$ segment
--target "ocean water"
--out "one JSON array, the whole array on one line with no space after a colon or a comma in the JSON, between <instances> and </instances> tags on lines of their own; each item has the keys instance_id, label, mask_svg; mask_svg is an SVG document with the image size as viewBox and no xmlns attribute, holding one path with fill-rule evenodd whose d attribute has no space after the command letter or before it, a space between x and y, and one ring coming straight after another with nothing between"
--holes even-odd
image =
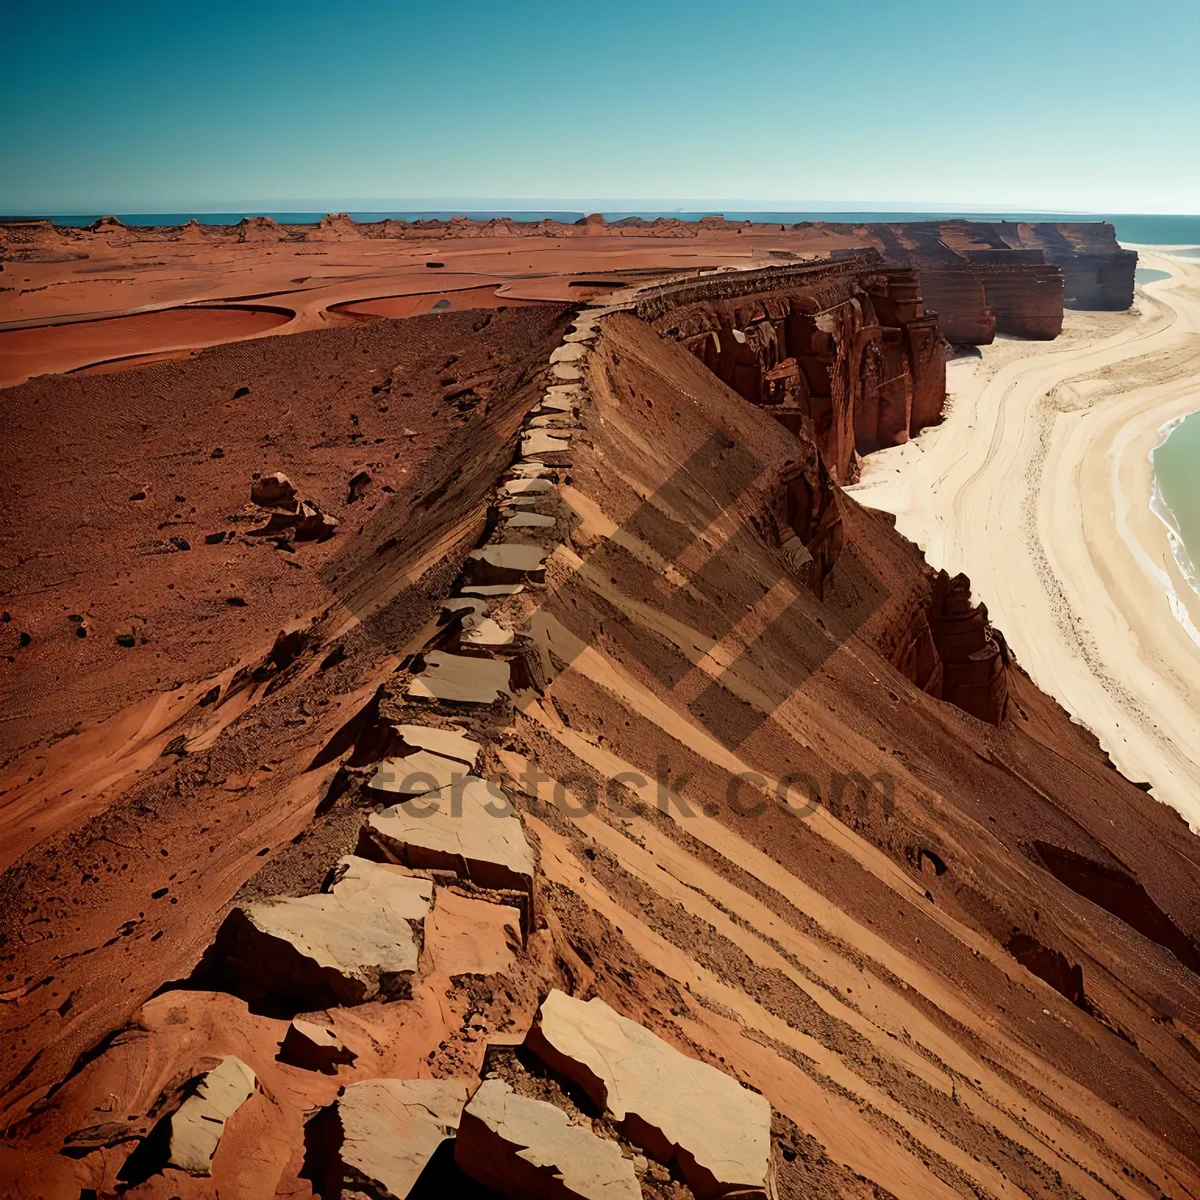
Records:
<instances>
[{"instance_id":1,"label":"ocean water","mask_svg":"<svg viewBox=\"0 0 1200 1200\"><path fill-rule=\"evenodd\" d=\"M1135 285L1143 285L1160 281L1172 277L1170 272L1152 268L1146 268L1138 266L1135 270Z\"/></svg>"},{"instance_id":2,"label":"ocean water","mask_svg":"<svg viewBox=\"0 0 1200 1200\"><path fill-rule=\"evenodd\" d=\"M1181 571L1195 592L1200 595L1200 575L1197 570L1200 559L1200 410L1163 427L1163 440L1151 454L1155 481L1152 508L1168 527L1173 552ZM1200 406L1200 395L1195 400Z\"/></svg>"},{"instance_id":3,"label":"ocean water","mask_svg":"<svg viewBox=\"0 0 1200 1200\"><path fill-rule=\"evenodd\" d=\"M958 219L1021 222L1056 221L1111 221L1120 241L1146 244L1200 246L1200 215L1023 212L869 211L735 211L714 209L691 211L615 210L602 213L608 221L634 216L650 219L662 217L694 222L708 215L723 215L731 220L747 220L771 224L790 224L812 221L839 223L887 222ZM267 216L281 223L312 224L321 220L324 212L247 210L240 212L203 213L199 212L116 214L126 225L179 225L193 219L203 224L229 225L251 216ZM353 221L445 219L458 215L484 220L503 217L529 221L548 219L570 223L584 219L583 211L498 209L485 211L465 209L456 210L422 211L411 210L351 212ZM58 225L84 227L104 214L67 214L48 216Z\"/></svg>"}]
</instances>

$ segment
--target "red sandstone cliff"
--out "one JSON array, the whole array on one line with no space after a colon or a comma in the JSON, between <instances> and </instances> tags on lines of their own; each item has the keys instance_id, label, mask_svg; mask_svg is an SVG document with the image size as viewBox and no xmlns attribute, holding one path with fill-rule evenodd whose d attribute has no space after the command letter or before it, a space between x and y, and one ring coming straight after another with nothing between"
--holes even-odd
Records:
<instances>
[{"instance_id":1,"label":"red sandstone cliff","mask_svg":"<svg viewBox=\"0 0 1200 1200\"><path fill-rule=\"evenodd\" d=\"M792 432L809 431L833 480L845 483L857 478L859 455L900 443L940 418L945 389L944 347L935 315L926 311L916 271L910 268L885 268L877 255L866 252L807 266L747 273L657 289L638 308L661 332L678 340L745 400L764 407Z\"/></svg>"}]
</instances>

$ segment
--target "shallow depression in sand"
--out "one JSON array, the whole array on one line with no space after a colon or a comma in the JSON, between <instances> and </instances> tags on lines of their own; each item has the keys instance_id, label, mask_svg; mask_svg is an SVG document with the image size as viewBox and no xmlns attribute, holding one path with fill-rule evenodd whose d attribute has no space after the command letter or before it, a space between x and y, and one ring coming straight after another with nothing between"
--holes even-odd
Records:
<instances>
[{"instance_id":1,"label":"shallow depression in sand","mask_svg":"<svg viewBox=\"0 0 1200 1200\"><path fill-rule=\"evenodd\" d=\"M288 323L294 315L289 308L259 306L189 306L111 318L14 330L0 331L0 386L12 386L38 374L67 372L103 363L119 370L119 360L128 358L133 366L146 355L167 351L207 346L256 336Z\"/></svg>"}]
</instances>

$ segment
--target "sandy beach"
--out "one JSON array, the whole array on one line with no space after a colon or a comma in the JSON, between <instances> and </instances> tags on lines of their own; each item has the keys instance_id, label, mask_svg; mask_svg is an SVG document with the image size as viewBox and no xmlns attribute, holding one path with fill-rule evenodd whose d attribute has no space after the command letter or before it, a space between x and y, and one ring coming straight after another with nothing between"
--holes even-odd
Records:
<instances>
[{"instance_id":1,"label":"sandy beach","mask_svg":"<svg viewBox=\"0 0 1200 1200\"><path fill-rule=\"evenodd\" d=\"M899 530L920 545L933 566L966 573L1026 672L1097 736L1119 770L1200 827L1200 604L1176 565L1165 524L1151 511L1153 477L1150 455L1170 423L1200 407L1200 261L1141 247L1142 265L1170 272L1170 278L1138 288L1135 306L1127 313L1068 312L1062 337L1046 344L999 338L977 356L958 358L948 365L948 419L908 444L868 456L855 496L865 504L895 513Z\"/></svg>"}]
</instances>

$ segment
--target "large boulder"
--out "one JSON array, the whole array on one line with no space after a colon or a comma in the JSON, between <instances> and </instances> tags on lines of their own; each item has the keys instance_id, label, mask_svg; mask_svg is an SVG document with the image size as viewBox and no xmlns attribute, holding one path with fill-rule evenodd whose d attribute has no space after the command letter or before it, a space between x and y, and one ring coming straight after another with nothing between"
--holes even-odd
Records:
<instances>
[{"instance_id":1,"label":"large boulder","mask_svg":"<svg viewBox=\"0 0 1200 1200\"><path fill-rule=\"evenodd\" d=\"M770 1146L771 1106L766 1099L715 1068L683 1054L639 1024L618 1014L599 997L585 1003L554 989L544 1001L525 1043L550 1067L580 1086L594 1103L620 1123L629 1138L662 1163L674 1162L699 1200L735 1194L741 1199L768 1200L774 1193Z\"/></svg>"},{"instance_id":2,"label":"large boulder","mask_svg":"<svg viewBox=\"0 0 1200 1200\"><path fill-rule=\"evenodd\" d=\"M339 1154L343 1176L338 1185L356 1194L404 1200L442 1143L455 1134L471 1085L465 1080L402 1080L384 1079L349 1084L336 1105L342 1138Z\"/></svg>"},{"instance_id":3,"label":"large boulder","mask_svg":"<svg viewBox=\"0 0 1200 1200\"><path fill-rule=\"evenodd\" d=\"M480 1087L462 1114L455 1146L455 1160L463 1172L480 1183L516 1200L641 1200L641 1190L632 1161L624 1156L618 1143L601 1138L585 1127L571 1124L567 1114L550 1103L517 1095L503 1079L489 1078Z\"/></svg>"},{"instance_id":4,"label":"large boulder","mask_svg":"<svg viewBox=\"0 0 1200 1200\"><path fill-rule=\"evenodd\" d=\"M198 1176L211 1175L212 1162L227 1122L253 1093L256 1083L254 1072L237 1057L233 1055L224 1057L219 1065L201 1076L194 1091L171 1117L167 1165Z\"/></svg>"},{"instance_id":5,"label":"large boulder","mask_svg":"<svg viewBox=\"0 0 1200 1200\"><path fill-rule=\"evenodd\" d=\"M413 927L425 920L434 885L395 866L348 855L340 861L336 880L329 892L248 903L232 911L217 937L217 964L226 986L252 1003L268 999L302 1011L357 1004L378 997L407 997L418 964L419 948Z\"/></svg>"}]
</instances>

